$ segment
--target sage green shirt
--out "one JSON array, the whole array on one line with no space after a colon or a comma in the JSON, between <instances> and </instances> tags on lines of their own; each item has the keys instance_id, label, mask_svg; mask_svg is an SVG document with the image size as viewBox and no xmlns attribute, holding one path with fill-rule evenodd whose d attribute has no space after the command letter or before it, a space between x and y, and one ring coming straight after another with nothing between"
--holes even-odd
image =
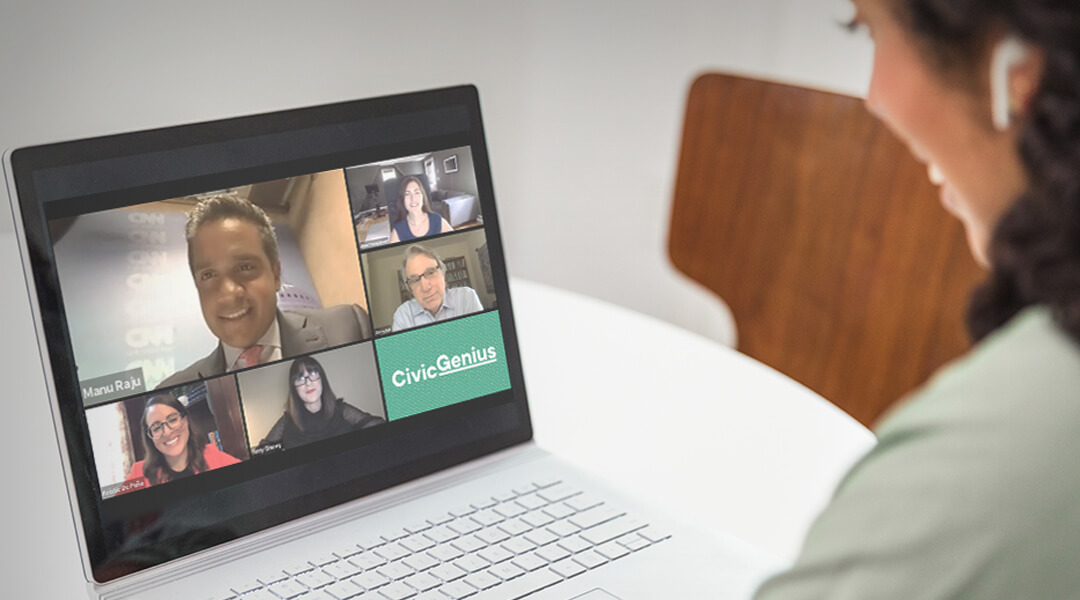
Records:
<instances>
[{"instance_id":1,"label":"sage green shirt","mask_svg":"<svg viewBox=\"0 0 1080 600\"><path fill-rule=\"evenodd\" d=\"M931 600L953 598L1025 600L1080 598L1080 348L1053 323L1046 308L1029 308L957 361L946 368L880 424L878 445L845 476L829 505L813 524L794 567L766 581L754 597L759 600L851 599Z\"/></svg>"}]
</instances>

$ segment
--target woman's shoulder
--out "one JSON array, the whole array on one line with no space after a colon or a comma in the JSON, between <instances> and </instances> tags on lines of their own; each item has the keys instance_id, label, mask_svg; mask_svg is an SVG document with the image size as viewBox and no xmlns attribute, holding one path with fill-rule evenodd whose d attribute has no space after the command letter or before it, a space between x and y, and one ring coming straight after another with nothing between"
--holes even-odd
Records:
<instances>
[{"instance_id":1,"label":"woman's shoulder","mask_svg":"<svg viewBox=\"0 0 1080 600\"><path fill-rule=\"evenodd\" d=\"M952 422L974 420L987 424L995 420L1035 420L1034 426L1046 421L1070 417L1080 419L1080 345L1056 324L1045 307L1033 307L1023 311L964 355L941 369L920 389L913 393L894 414L882 421L877 433L884 436L894 427L930 419Z\"/></svg>"},{"instance_id":2,"label":"woman's shoulder","mask_svg":"<svg viewBox=\"0 0 1080 600\"><path fill-rule=\"evenodd\" d=\"M213 443L210 443L205 446L203 455L209 469L213 469L239 463L239 459L221 450Z\"/></svg>"}]
</instances>

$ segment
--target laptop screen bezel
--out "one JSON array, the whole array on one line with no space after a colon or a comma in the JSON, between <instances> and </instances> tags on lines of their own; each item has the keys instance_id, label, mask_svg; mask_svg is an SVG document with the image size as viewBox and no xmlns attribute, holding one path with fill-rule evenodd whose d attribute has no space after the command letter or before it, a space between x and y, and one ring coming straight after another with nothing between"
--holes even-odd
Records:
<instances>
[{"instance_id":1,"label":"laptop screen bezel","mask_svg":"<svg viewBox=\"0 0 1080 600\"><path fill-rule=\"evenodd\" d=\"M393 430L393 436L373 437L371 444L383 444L380 453L393 454L395 441L407 439L413 451L404 462L294 498L228 520L241 537L533 439L509 291L506 265L477 90L471 85L436 90L317 106L17 149L7 155L14 187L12 200L29 284L33 288L39 338L44 340L43 360L66 458L73 501L77 503L85 554L93 579L100 584L128 573L110 564L102 518L103 505L95 471L63 305L62 290L53 259L43 198L38 193L35 177L49 169L68 168L160 153L166 156L181 149L265 135L269 145L286 134L345 123L363 123L451 107L464 108L468 122L464 130L443 136L447 141L462 142L471 147L498 305L499 318L511 385L508 391L408 419L409 424ZM255 165L171 181L146 181L137 188L139 196L173 197L245 182L345 167L423 149L417 144L435 138L420 132L416 140L335 151L318 156L292 157L281 163ZM69 198L50 198L52 202L71 203L70 211L82 210L78 203L92 202L96 208L130 203L122 190L106 190ZM489 436L476 428L494 427ZM138 570L159 564L140 565Z\"/></svg>"}]
</instances>

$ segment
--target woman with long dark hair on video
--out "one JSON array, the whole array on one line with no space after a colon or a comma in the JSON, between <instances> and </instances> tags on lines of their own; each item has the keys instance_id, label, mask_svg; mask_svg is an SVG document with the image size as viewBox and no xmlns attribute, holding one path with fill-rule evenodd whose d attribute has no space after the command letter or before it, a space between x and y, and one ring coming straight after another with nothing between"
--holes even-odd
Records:
<instances>
[{"instance_id":1,"label":"woman with long dark hair on video","mask_svg":"<svg viewBox=\"0 0 1080 600\"><path fill-rule=\"evenodd\" d=\"M417 177L410 176L403 179L400 184L398 197L396 203L396 216L400 219L393 224L389 243L393 243L421 238L445 232L453 231L451 225L439 214L432 211L427 191Z\"/></svg>"},{"instance_id":2,"label":"woman with long dark hair on video","mask_svg":"<svg viewBox=\"0 0 1080 600\"><path fill-rule=\"evenodd\" d=\"M349 404L334 394L325 371L319 362L311 357L302 357L293 361L288 378L289 386L285 412L260 443L260 447L281 444L286 449L321 440L382 423L386 421Z\"/></svg>"},{"instance_id":3,"label":"woman with long dark hair on video","mask_svg":"<svg viewBox=\"0 0 1080 600\"><path fill-rule=\"evenodd\" d=\"M1080 478L1076 460L1080 453L1080 1L1053 0L854 0L856 18L851 27L867 29L875 43L874 69L866 104L927 166L946 210L963 222L974 257L989 273L969 303L968 326L976 346L903 401L876 427L879 443L844 477L831 502L815 522L793 567L762 585L758 600L825 598L929 600L946 598L1015 599L1080 598Z\"/></svg>"},{"instance_id":4,"label":"woman with long dark hair on video","mask_svg":"<svg viewBox=\"0 0 1080 600\"><path fill-rule=\"evenodd\" d=\"M148 399L140 422L145 452L145 459L134 463L125 481L146 480L151 486L240 462L234 457L220 450L212 443L204 444L201 437L190 422L186 407L170 394L159 394Z\"/></svg>"}]
</instances>

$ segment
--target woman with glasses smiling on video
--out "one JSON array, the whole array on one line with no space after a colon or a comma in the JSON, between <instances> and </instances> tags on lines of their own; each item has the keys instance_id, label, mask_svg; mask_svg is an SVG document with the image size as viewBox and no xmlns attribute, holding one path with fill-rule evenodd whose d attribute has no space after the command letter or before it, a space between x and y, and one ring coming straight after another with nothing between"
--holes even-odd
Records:
<instances>
[{"instance_id":1,"label":"woman with glasses smiling on video","mask_svg":"<svg viewBox=\"0 0 1080 600\"><path fill-rule=\"evenodd\" d=\"M879 444L851 470L811 529L794 567L766 582L755 596L760 600L823 598L931 600L945 598L1055 599L1080 597L1080 481L1076 458L1080 453L1080 3L1075 0L855 0L855 27L866 27L875 42L874 70L866 103L928 167L930 178L941 187L941 202L964 224L973 255L990 273L969 304L968 324L977 346L909 397L877 426Z\"/></svg>"},{"instance_id":2,"label":"woman with glasses smiling on video","mask_svg":"<svg viewBox=\"0 0 1080 600\"><path fill-rule=\"evenodd\" d=\"M148 400L141 421L141 428L144 434L145 459L132 465L126 481L144 480L151 486L240 462L236 458L220 450L213 443L205 444L191 426L186 409L177 399L169 394L154 395Z\"/></svg>"},{"instance_id":3,"label":"woman with glasses smiling on video","mask_svg":"<svg viewBox=\"0 0 1080 600\"><path fill-rule=\"evenodd\" d=\"M289 371L289 389L285 412L258 446L264 447L280 444L284 450L294 447L380 424L385 420L346 403L335 395L324 370L319 362L310 356L294 360Z\"/></svg>"}]
</instances>

